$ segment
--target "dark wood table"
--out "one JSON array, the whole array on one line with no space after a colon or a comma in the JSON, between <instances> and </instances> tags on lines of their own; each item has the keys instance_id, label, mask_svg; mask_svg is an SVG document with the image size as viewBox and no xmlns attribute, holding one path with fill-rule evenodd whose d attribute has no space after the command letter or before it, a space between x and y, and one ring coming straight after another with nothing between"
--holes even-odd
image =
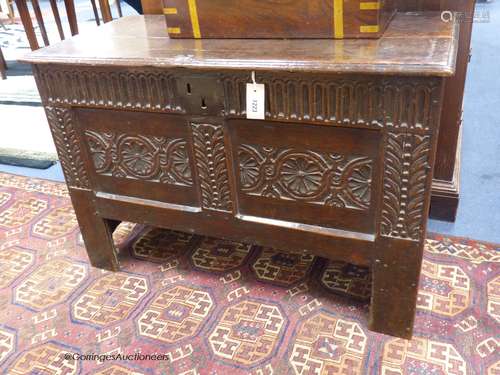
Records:
<instances>
[{"instance_id":1,"label":"dark wood table","mask_svg":"<svg viewBox=\"0 0 500 375\"><path fill-rule=\"evenodd\" d=\"M373 284L369 325L372 330L406 338L411 337L428 211L445 76L454 74L457 46L458 24L442 22L438 13L398 14L381 40L172 40L167 37L163 16L136 16L117 20L95 31L30 54L25 60L32 64L89 256L94 266L112 270L120 269L111 234L118 222L123 220L265 245L293 251L310 251L317 255L372 266ZM266 120L246 120L245 88L254 71L257 82L266 84Z\"/></svg>"}]
</instances>

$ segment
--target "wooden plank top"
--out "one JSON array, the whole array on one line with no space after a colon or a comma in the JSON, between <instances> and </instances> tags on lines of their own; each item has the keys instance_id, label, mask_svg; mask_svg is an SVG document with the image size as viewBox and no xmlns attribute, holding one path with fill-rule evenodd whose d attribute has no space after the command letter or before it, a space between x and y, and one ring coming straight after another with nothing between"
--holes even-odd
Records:
<instances>
[{"instance_id":1,"label":"wooden plank top","mask_svg":"<svg viewBox=\"0 0 500 375\"><path fill-rule=\"evenodd\" d=\"M185 39L169 39L163 15L134 16L122 18L106 24L92 31L30 53L20 61L36 64L56 63L61 64L138 67L150 67L232 70L264 70L302 72L352 73L449 76L454 74L458 43L458 22L442 22L439 12L414 13L397 13L381 39L361 39L333 40L319 39L309 40L205 39L201 40Z\"/></svg>"}]
</instances>

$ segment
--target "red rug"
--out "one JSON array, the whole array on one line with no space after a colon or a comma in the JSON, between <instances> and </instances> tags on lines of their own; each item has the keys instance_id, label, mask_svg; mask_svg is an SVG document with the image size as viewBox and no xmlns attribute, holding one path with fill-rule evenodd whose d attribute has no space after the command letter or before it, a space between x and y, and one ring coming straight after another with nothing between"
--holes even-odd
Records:
<instances>
[{"instance_id":1,"label":"red rug","mask_svg":"<svg viewBox=\"0 0 500 375\"><path fill-rule=\"evenodd\" d=\"M309 255L291 255L270 249L168 231L122 224L114 236L119 245L123 272L112 273L90 268L64 184L0 174L0 374L253 374L257 375L284 374L500 374L500 250L498 246L475 241L431 235L427 241L421 280L414 339L409 341L373 333L367 329L367 301L370 293L369 270L338 262L331 262Z\"/></svg>"}]
</instances>

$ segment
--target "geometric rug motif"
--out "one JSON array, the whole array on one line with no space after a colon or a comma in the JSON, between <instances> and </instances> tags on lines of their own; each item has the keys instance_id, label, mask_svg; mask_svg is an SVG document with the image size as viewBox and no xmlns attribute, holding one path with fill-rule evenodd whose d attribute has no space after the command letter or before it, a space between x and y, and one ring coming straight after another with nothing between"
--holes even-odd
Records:
<instances>
[{"instance_id":1,"label":"geometric rug motif","mask_svg":"<svg viewBox=\"0 0 500 375\"><path fill-rule=\"evenodd\" d=\"M132 252L133 256L139 259L161 263L165 262L187 251L189 248L188 246L193 236L193 235L183 233L169 230L164 230L157 228L153 228L132 244Z\"/></svg>"},{"instance_id":2,"label":"geometric rug motif","mask_svg":"<svg viewBox=\"0 0 500 375\"><path fill-rule=\"evenodd\" d=\"M15 346L15 332L8 330L0 325L0 364L10 355L14 352Z\"/></svg>"},{"instance_id":3,"label":"geometric rug motif","mask_svg":"<svg viewBox=\"0 0 500 375\"><path fill-rule=\"evenodd\" d=\"M205 236L195 248L191 256L192 263L197 268L214 272L226 272L237 267L241 266L251 250L252 246L231 241L214 238L206 237Z\"/></svg>"},{"instance_id":4,"label":"geometric rug motif","mask_svg":"<svg viewBox=\"0 0 500 375\"><path fill-rule=\"evenodd\" d=\"M148 291L147 280L142 277L120 273L110 273L95 281L83 291L79 298L74 303L72 307L72 311L74 319L81 322L87 322L99 326L106 326L117 322L127 317L137 306L146 295Z\"/></svg>"},{"instance_id":5,"label":"geometric rug motif","mask_svg":"<svg viewBox=\"0 0 500 375\"><path fill-rule=\"evenodd\" d=\"M0 258L0 289L7 287L30 266L34 263L34 255L32 251L15 246L2 250L2 255Z\"/></svg>"},{"instance_id":6,"label":"geometric rug motif","mask_svg":"<svg viewBox=\"0 0 500 375\"><path fill-rule=\"evenodd\" d=\"M340 319L328 313L322 311L308 318L300 324L294 339L290 360L292 366L296 373L301 374L307 373L320 374L357 374L361 373L365 356L367 337L360 325L356 322Z\"/></svg>"},{"instance_id":7,"label":"geometric rug motif","mask_svg":"<svg viewBox=\"0 0 500 375\"><path fill-rule=\"evenodd\" d=\"M500 375L500 246L479 241L429 234L425 244L413 340L407 341L368 331L368 302L371 296L371 274L368 268L287 251L126 223L120 224L113 235L119 254L122 271L113 273L90 267L65 184L0 173L0 374L95 374L118 375L144 374L207 375L286 375L290 374L419 375L435 374ZM145 357L134 360L117 359L105 361L72 359L74 354L114 355L163 354L169 360L155 360Z\"/></svg>"},{"instance_id":8,"label":"geometric rug motif","mask_svg":"<svg viewBox=\"0 0 500 375\"><path fill-rule=\"evenodd\" d=\"M464 240L463 243L455 241L451 238L444 237L440 235L435 235L435 239L427 239L426 244L426 250L430 253L443 255L447 254L459 258L465 259L474 264L480 264L484 262L491 262L500 263L500 253L499 249L494 247L471 240Z\"/></svg>"},{"instance_id":9,"label":"geometric rug motif","mask_svg":"<svg viewBox=\"0 0 500 375\"><path fill-rule=\"evenodd\" d=\"M32 197L16 196L16 199L12 205L6 209L0 212L0 227L14 228L28 223L47 208L47 200Z\"/></svg>"},{"instance_id":10,"label":"geometric rug motif","mask_svg":"<svg viewBox=\"0 0 500 375\"><path fill-rule=\"evenodd\" d=\"M422 266L420 282L420 288L417 301L417 308L427 310L443 316L454 316L461 313L469 307L470 303L470 280L466 273L458 266L435 263L430 261L424 260Z\"/></svg>"},{"instance_id":11,"label":"geometric rug motif","mask_svg":"<svg viewBox=\"0 0 500 375\"><path fill-rule=\"evenodd\" d=\"M460 354L452 344L432 340L418 337L414 337L411 341L396 338L388 341L384 347L382 362L382 374L416 374L421 372L425 367L425 373L432 374L467 375L466 363Z\"/></svg>"},{"instance_id":12,"label":"geometric rug motif","mask_svg":"<svg viewBox=\"0 0 500 375\"><path fill-rule=\"evenodd\" d=\"M66 259L61 258L49 261L43 264L19 284L15 289L15 301L19 304L29 307L35 310L40 310L64 301L79 285L85 279L87 272L87 268L85 264L76 263Z\"/></svg>"},{"instance_id":13,"label":"geometric rug motif","mask_svg":"<svg viewBox=\"0 0 500 375\"><path fill-rule=\"evenodd\" d=\"M10 200L11 196L11 194L7 192L0 192L0 207L4 205L6 202Z\"/></svg>"},{"instance_id":14,"label":"geometric rug motif","mask_svg":"<svg viewBox=\"0 0 500 375\"><path fill-rule=\"evenodd\" d=\"M489 315L493 318L500 324L500 275L488 282L487 287L488 305L487 310Z\"/></svg>"},{"instance_id":15,"label":"geometric rug motif","mask_svg":"<svg viewBox=\"0 0 500 375\"><path fill-rule=\"evenodd\" d=\"M303 280L310 270L315 259L314 255L303 253L298 253L282 252L265 246L261 250L257 259L252 264L252 269L258 279L269 282L273 282L279 285L288 286Z\"/></svg>"},{"instance_id":16,"label":"geometric rug motif","mask_svg":"<svg viewBox=\"0 0 500 375\"><path fill-rule=\"evenodd\" d=\"M68 234L76 228L78 224L71 205L67 205L69 206L57 208L48 213L44 218L35 223L33 227L33 233L44 238L51 239Z\"/></svg>"},{"instance_id":17,"label":"geometric rug motif","mask_svg":"<svg viewBox=\"0 0 500 375\"><path fill-rule=\"evenodd\" d=\"M79 365L78 361L75 359L66 357L72 352L54 343L47 343L31 349L23 353L8 370L8 375L20 375L31 374L35 375L42 374L60 374L69 375L78 373Z\"/></svg>"},{"instance_id":18,"label":"geometric rug motif","mask_svg":"<svg viewBox=\"0 0 500 375\"><path fill-rule=\"evenodd\" d=\"M203 326L213 307L213 301L210 295L205 291L181 285L179 285L162 292L146 307L138 320L139 334L142 336L152 338L170 344L193 337Z\"/></svg>"},{"instance_id":19,"label":"geometric rug motif","mask_svg":"<svg viewBox=\"0 0 500 375\"><path fill-rule=\"evenodd\" d=\"M348 296L352 298L356 298L362 301L369 301L371 294L371 275L368 268L354 265L339 261L329 261L321 277L321 283L327 288L333 292Z\"/></svg>"},{"instance_id":20,"label":"geometric rug motif","mask_svg":"<svg viewBox=\"0 0 500 375\"><path fill-rule=\"evenodd\" d=\"M246 299L226 308L208 337L208 341L215 357L227 362L231 365L237 365L246 368L250 368L268 359L278 348L281 336L287 324L287 320L278 305L266 303L256 300Z\"/></svg>"}]
</instances>

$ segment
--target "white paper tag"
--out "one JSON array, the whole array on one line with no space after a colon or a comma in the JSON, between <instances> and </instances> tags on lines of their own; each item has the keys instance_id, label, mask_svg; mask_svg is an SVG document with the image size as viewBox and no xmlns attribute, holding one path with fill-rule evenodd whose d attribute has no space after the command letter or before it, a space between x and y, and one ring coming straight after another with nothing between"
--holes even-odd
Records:
<instances>
[{"instance_id":1,"label":"white paper tag","mask_svg":"<svg viewBox=\"0 0 500 375\"><path fill-rule=\"evenodd\" d=\"M246 111L247 119L265 120L265 84L247 83L246 92Z\"/></svg>"}]
</instances>

